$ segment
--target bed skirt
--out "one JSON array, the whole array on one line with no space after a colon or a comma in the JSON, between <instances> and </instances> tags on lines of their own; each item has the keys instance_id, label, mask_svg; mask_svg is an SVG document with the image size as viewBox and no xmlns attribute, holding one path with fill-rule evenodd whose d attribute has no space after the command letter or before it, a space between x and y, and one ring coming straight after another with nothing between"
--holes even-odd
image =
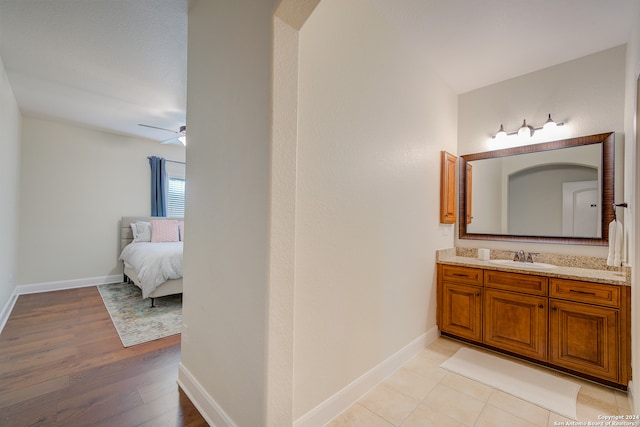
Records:
<instances>
[{"instance_id":1,"label":"bed skirt","mask_svg":"<svg viewBox=\"0 0 640 427\"><path fill-rule=\"evenodd\" d=\"M150 298L156 298L168 295L178 294L183 292L183 279L182 278L178 279L172 279L168 280L160 285L151 293L149 295ZM135 270L125 265L124 268L124 275L130 279L135 285L142 289L141 285Z\"/></svg>"}]
</instances>

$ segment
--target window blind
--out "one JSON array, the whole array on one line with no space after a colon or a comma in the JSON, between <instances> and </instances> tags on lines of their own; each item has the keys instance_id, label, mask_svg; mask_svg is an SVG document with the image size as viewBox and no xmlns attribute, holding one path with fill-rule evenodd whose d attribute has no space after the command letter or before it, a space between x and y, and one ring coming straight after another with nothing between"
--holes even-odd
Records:
<instances>
[{"instance_id":1,"label":"window blind","mask_svg":"<svg viewBox=\"0 0 640 427\"><path fill-rule=\"evenodd\" d=\"M167 196L167 216L176 217L184 217L185 193L185 181L184 179L169 177L168 181Z\"/></svg>"}]
</instances>

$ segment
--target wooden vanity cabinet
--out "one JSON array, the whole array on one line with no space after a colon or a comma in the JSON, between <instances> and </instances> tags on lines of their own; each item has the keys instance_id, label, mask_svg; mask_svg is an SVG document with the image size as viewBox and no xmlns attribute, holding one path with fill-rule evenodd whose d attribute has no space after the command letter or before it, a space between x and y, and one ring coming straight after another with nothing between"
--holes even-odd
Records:
<instances>
[{"instance_id":1,"label":"wooden vanity cabinet","mask_svg":"<svg viewBox=\"0 0 640 427\"><path fill-rule=\"evenodd\" d=\"M511 352L535 359L542 360L547 359L547 299L548 279L544 277L500 271L486 270L484 276L485 295L484 300L484 343Z\"/></svg>"},{"instance_id":2,"label":"wooden vanity cabinet","mask_svg":"<svg viewBox=\"0 0 640 427\"><path fill-rule=\"evenodd\" d=\"M550 302L551 306L550 333L550 363L594 376L617 382L618 378L618 364L619 346L618 331L619 327L618 310L584 304L552 299Z\"/></svg>"},{"instance_id":3,"label":"wooden vanity cabinet","mask_svg":"<svg viewBox=\"0 0 640 427\"><path fill-rule=\"evenodd\" d=\"M548 313L547 308L548 302L547 295L548 283L547 278L515 273L487 270L484 274L485 295L484 300L484 323L483 342L488 345L531 358L542 360L547 359L547 325Z\"/></svg>"},{"instance_id":4,"label":"wooden vanity cabinet","mask_svg":"<svg viewBox=\"0 0 640 427\"><path fill-rule=\"evenodd\" d=\"M441 279L441 286L438 286L438 304L442 309L438 311L438 323L441 331L447 332L460 337L479 342L482 338L482 270L470 268L444 265L438 265L438 275Z\"/></svg>"},{"instance_id":5,"label":"wooden vanity cabinet","mask_svg":"<svg viewBox=\"0 0 640 427\"><path fill-rule=\"evenodd\" d=\"M485 289L484 304L484 337L483 342L488 345L531 358L541 360L547 360L547 298L531 295L489 289Z\"/></svg>"},{"instance_id":6,"label":"wooden vanity cabinet","mask_svg":"<svg viewBox=\"0 0 640 427\"><path fill-rule=\"evenodd\" d=\"M555 365L621 384L626 385L630 378L630 335L629 318L630 288L628 287L551 278L550 283L550 319L549 338L550 348L549 361Z\"/></svg>"},{"instance_id":7,"label":"wooden vanity cabinet","mask_svg":"<svg viewBox=\"0 0 640 427\"><path fill-rule=\"evenodd\" d=\"M554 367L568 370L574 373L625 389L631 376L630 359L630 287L547 277L542 276L476 268L438 264L438 326L443 334L463 339Z\"/></svg>"}]
</instances>

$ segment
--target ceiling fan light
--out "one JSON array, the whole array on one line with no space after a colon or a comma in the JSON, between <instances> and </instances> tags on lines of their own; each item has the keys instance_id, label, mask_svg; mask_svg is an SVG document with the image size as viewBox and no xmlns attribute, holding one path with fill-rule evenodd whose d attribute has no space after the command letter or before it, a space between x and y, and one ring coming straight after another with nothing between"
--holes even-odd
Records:
<instances>
[{"instance_id":1,"label":"ceiling fan light","mask_svg":"<svg viewBox=\"0 0 640 427\"><path fill-rule=\"evenodd\" d=\"M154 129L160 130L172 133L178 135L170 139L161 142L161 144L175 143L177 139L182 145L186 146L186 125L182 125L179 127L179 131L177 131L165 128L149 125L143 124L139 124L139 126Z\"/></svg>"},{"instance_id":2,"label":"ceiling fan light","mask_svg":"<svg viewBox=\"0 0 640 427\"><path fill-rule=\"evenodd\" d=\"M180 126L179 131L180 137L179 135L178 139L184 146L186 146L186 125L182 125L183 126Z\"/></svg>"}]
</instances>

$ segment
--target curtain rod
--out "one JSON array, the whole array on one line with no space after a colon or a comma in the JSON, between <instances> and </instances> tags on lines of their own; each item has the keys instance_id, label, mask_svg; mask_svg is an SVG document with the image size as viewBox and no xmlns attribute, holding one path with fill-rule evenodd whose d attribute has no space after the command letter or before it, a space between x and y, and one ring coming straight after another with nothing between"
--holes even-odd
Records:
<instances>
[{"instance_id":1,"label":"curtain rod","mask_svg":"<svg viewBox=\"0 0 640 427\"><path fill-rule=\"evenodd\" d=\"M177 161L165 159L166 162L178 163L179 164L185 164L186 166L186 162ZM150 155L149 157L148 155L147 159L151 159Z\"/></svg>"}]
</instances>

